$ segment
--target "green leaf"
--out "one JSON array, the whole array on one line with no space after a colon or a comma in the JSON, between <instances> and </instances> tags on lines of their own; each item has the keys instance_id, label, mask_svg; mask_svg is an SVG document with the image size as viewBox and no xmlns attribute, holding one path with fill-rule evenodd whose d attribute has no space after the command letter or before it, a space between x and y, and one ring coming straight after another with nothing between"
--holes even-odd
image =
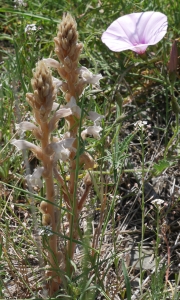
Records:
<instances>
[{"instance_id":1,"label":"green leaf","mask_svg":"<svg viewBox=\"0 0 180 300\"><path fill-rule=\"evenodd\" d=\"M9 13L17 15L21 15L25 17L25 16L28 17L41 20L52 22L59 24L59 20L53 18L45 17L42 15L36 14L29 12L21 11L9 8L0 8L0 13Z\"/></svg>"},{"instance_id":2,"label":"green leaf","mask_svg":"<svg viewBox=\"0 0 180 300\"><path fill-rule=\"evenodd\" d=\"M153 169L154 169L153 171L154 175L159 176L166 168L170 167L175 163L170 161L167 160L167 159L163 159L159 161L158 164L154 164Z\"/></svg>"},{"instance_id":3,"label":"green leaf","mask_svg":"<svg viewBox=\"0 0 180 300\"><path fill-rule=\"evenodd\" d=\"M125 266L124 260L122 260L122 268L125 282L127 294L127 300L131 300L131 287L128 275L127 270Z\"/></svg>"}]
</instances>

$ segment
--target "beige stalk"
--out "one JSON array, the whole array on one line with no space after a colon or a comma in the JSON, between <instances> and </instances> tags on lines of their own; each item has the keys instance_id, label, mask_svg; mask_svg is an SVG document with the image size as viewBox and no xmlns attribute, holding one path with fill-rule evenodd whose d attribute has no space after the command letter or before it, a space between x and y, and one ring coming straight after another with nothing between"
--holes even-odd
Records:
<instances>
[{"instance_id":1,"label":"beige stalk","mask_svg":"<svg viewBox=\"0 0 180 300\"><path fill-rule=\"evenodd\" d=\"M42 214L42 225L52 227L52 232L56 232L55 211L54 201L55 201L54 183L53 176L53 165L51 156L47 155L45 150L50 142L50 135L48 125L49 121L49 117L56 94L55 86L54 86L51 73L44 63L41 60L37 65L36 69L33 75L32 85L34 92L33 94L27 94L27 100L32 107L33 108L33 112L36 122L39 126L39 134L38 136L41 144L42 156L41 158L44 169L43 177L45 178L46 197L49 202L43 201L40 206ZM48 260L49 270L47 270L47 274L50 278L48 287L50 296L54 294L59 288L59 284L60 280L57 274L57 268L58 268L56 260L57 254L57 235L53 233L53 234L49 236L47 248L48 252Z\"/></svg>"},{"instance_id":2,"label":"beige stalk","mask_svg":"<svg viewBox=\"0 0 180 300\"><path fill-rule=\"evenodd\" d=\"M68 13L64 15L62 21L59 26L58 31L57 37L54 38L55 44L55 51L61 64L58 70L59 74L65 81L61 88L65 94L65 98L68 103L73 95L78 102L79 95L81 95L85 85L79 78L78 69L79 58L82 51L83 47L82 43L78 43L78 37L77 26L75 21L71 15ZM78 222L79 214L87 197L91 184L88 183L88 187L87 187L82 199L78 199L76 194L75 173L76 168L77 164L77 160L74 160L74 154L70 159L70 164L69 171L70 169L69 190L69 198L68 205L70 202L70 214L68 214L70 236L74 239L78 239ZM68 123L70 137L76 138L73 147L77 148L77 136L79 127L79 123L74 116L67 116L66 119ZM94 167L94 161L89 156L86 152L79 157L79 164L84 165L88 164L88 167ZM67 252L68 255L67 260L67 266L70 259L72 261L74 253L76 244L72 240L68 241Z\"/></svg>"}]
</instances>

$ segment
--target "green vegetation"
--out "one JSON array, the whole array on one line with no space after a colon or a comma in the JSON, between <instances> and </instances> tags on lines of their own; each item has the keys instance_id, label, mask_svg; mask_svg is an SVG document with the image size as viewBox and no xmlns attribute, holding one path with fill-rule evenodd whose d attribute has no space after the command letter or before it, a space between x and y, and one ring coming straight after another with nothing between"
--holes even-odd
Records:
<instances>
[{"instance_id":1,"label":"green vegetation","mask_svg":"<svg viewBox=\"0 0 180 300\"><path fill-rule=\"evenodd\" d=\"M142 1L116 0L90 1L74 0L15 1L5 0L0 8L1 25L0 34L0 208L0 299L59 299L92 300L101 299L176 300L180 298L179 248L180 210L180 182L179 163L180 155L179 140L180 136L179 117L180 94L179 79L179 59L175 81L170 79L168 68L172 43L176 38L178 44L180 33L180 2L170 0ZM89 136L84 143L79 139L80 148L77 157L86 149L92 156L95 161L95 168L90 172L93 185L89 196L79 218L79 229L77 241L66 235L67 209L63 200L61 188L56 181L58 193L56 204L60 212L59 219L61 230L57 232L59 247L70 242L77 242L73 261L68 264L71 271L62 273L60 268L61 285L56 295L49 297L46 293L44 272L47 258L43 248L48 238L48 232L44 233L42 239L42 215L39 210L39 205L45 198L46 192L44 187L33 194L28 188L25 176L32 173L39 163L36 157L30 152L17 152L11 141L19 138L34 142L34 138L31 132L22 132L20 138L15 124L32 119L31 109L26 100L26 92L32 92L31 79L37 62L43 58L56 58L53 39L57 34L57 26L61 20L64 12L69 12L76 19L79 38L83 45L80 63L95 74L101 73L103 77L99 87L90 86L85 89L81 103L83 112L94 111L104 116L99 141ZM145 58L129 50L118 53L110 51L101 40L101 35L114 20L125 14L152 10L162 12L168 16L168 32L158 44L148 47ZM60 166L63 177L68 182L67 167ZM58 102L64 104L63 94L58 92ZM76 179L81 180L82 173L76 172ZM83 182L79 183L77 193L83 188ZM57 126L61 128L64 124L62 119ZM53 76L57 77L57 73L53 70ZM158 199L164 200L160 205ZM27 26L35 24L27 30Z\"/></svg>"}]
</instances>

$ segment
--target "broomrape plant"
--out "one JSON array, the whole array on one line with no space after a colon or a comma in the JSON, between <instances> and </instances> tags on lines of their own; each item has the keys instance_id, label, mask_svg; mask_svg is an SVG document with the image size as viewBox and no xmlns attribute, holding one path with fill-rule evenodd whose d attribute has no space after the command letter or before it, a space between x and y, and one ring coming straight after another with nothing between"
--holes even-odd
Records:
<instances>
[{"instance_id":1,"label":"broomrape plant","mask_svg":"<svg viewBox=\"0 0 180 300\"><path fill-rule=\"evenodd\" d=\"M88 170L93 168L95 163L93 158L85 149L83 142L89 135L99 140L102 129L100 124L104 116L92 111L85 110L80 104L85 89L89 84L98 86L102 78L102 74L95 75L85 67L78 65L83 46L78 40L78 34L75 20L68 12L63 17L58 29L58 36L54 38L55 50L58 60L47 58L37 62L36 68L33 72L33 77L31 81L33 92L26 94L26 99L32 109L33 118L32 122L24 121L17 125L18 131L31 131L34 138L34 144L23 139L12 140L12 144L19 150L31 150L39 161L39 166L30 174L24 177L31 188L42 188L45 192L44 199L38 207L42 215L42 235L46 235L46 241L43 245L43 249L46 254L46 265L45 272L47 285L46 290L50 297L57 292L64 278L70 276L73 270L73 259L77 240L79 236L78 218L89 194L92 185L92 181ZM159 42L167 32L167 18L163 13L150 11L142 13L135 13L121 17L114 21L102 35L102 41L112 50L117 52L129 49L139 54L143 54L149 45L153 45ZM61 208L56 203L55 196L56 192L55 187L57 181L61 189L61 194L66 208L67 220L66 232L60 232L58 214ZM83 168L84 193L77 193L78 175ZM58 89L62 91L65 103L56 103ZM60 248L58 235L63 235L67 242ZM170 71L174 72L177 67L175 62L171 60L169 66ZM51 68L60 75L60 79L53 77ZM59 130L57 125L60 119L64 119L65 121ZM85 119L92 122L90 126L84 129ZM96 247L98 237L94 235L94 244ZM64 168L68 176L64 175Z\"/></svg>"},{"instance_id":2,"label":"broomrape plant","mask_svg":"<svg viewBox=\"0 0 180 300\"><path fill-rule=\"evenodd\" d=\"M44 59L38 62L31 81L33 93L26 93L26 99L32 109L33 122L24 121L17 125L18 130L25 131L31 131L36 142L32 143L23 139L17 140L13 140L12 143L19 150L27 149L32 151L41 163L34 171L33 174L26 176L26 180L31 187L43 187L46 192L46 200L42 201L39 208L42 215L42 224L47 235L48 239L48 246L44 246L47 253L47 260L46 273L48 294L51 296L58 290L61 282L60 273L66 272L69 267L74 254L76 244L75 242L78 238L78 218L92 185L91 178L88 172L84 175L84 191L81 196L77 196L76 172L77 168L87 170L94 167L94 160L88 152L79 153L80 139L85 140L87 135L91 135L95 138L100 138L100 133L102 129L100 123L103 117L97 113L92 111L84 113L78 105L78 102L88 84L97 85L102 77L100 74L96 75L92 73L85 67L79 67L79 60L83 45L78 42L78 35L75 21L70 14L66 13L63 17L58 29L58 33L54 40L55 44L55 52L59 61L50 58ZM59 223L57 216L57 205L55 205L55 180L59 182L67 211L68 229L66 234L69 236L67 245L64 250L59 251L58 242L57 227ZM55 102L59 87L63 93L66 103L65 105L60 105ZM65 119L65 124L61 130L60 138L53 135L61 118ZM68 169L69 177L68 184L61 171L63 163L68 163ZM95 124L81 131L81 126L86 118L90 120ZM62 80L53 77L50 68L54 68L58 73ZM43 185L42 177L45 180Z\"/></svg>"}]
</instances>

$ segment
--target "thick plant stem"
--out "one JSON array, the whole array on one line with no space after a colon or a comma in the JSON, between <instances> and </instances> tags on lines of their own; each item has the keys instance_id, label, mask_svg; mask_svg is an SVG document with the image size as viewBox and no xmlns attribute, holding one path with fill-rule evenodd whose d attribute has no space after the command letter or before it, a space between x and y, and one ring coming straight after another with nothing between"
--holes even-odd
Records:
<instances>
[{"instance_id":1,"label":"thick plant stem","mask_svg":"<svg viewBox=\"0 0 180 300\"><path fill-rule=\"evenodd\" d=\"M76 243L72 240L76 240L78 237L78 220L77 205L74 205L74 208L71 215L69 213L68 219L69 217L69 224L70 236L70 240L68 241L67 250L67 268L71 275L72 271L72 268L70 267L68 267L71 260L73 260L73 258L75 251Z\"/></svg>"},{"instance_id":2,"label":"thick plant stem","mask_svg":"<svg viewBox=\"0 0 180 300\"><path fill-rule=\"evenodd\" d=\"M70 235L70 240L68 241L67 250L67 256L68 254L67 260L67 270L68 268L70 272L71 274L72 268L70 267L68 267L69 265L70 260L73 260L76 244L76 243L72 241L75 239L77 239L77 224L78 220L77 209L77 201L76 192L75 187L76 189L75 180L75 173L76 165L75 161L71 161L70 170L69 192L71 207L71 214L68 214L69 227Z\"/></svg>"},{"instance_id":3,"label":"thick plant stem","mask_svg":"<svg viewBox=\"0 0 180 300\"><path fill-rule=\"evenodd\" d=\"M57 235L53 233L55 233L57 228L56 227L56 222L55 199L54 182L53 177L53 163L51 158L45 154L45 150L49 143L49 133L47 125L47 123L41 123L41 128L44 133L43 138L41 142L42 146L42 150L44 154L44 160L43 162L45 170L45 179L46 193L46 197L49 202L47 204L47 214L49 217L46 224L44 225L50 225L52 229L52 235L49 237L48 242L48 263L51 270L52 271L47 274L51 276L51 278L49 282L49 295L51 296L56 292L58 291L59 287L60 279L57 274L58 264L57 266L58 261L57 256Z\"/></svg>"},{"instance_id":4,"label":"thick plant stem","mask_svg":"<svg viewBox=\"0 0 180 300\"><path fill-rule=\"evenodd\" d=\"M49 237L49 243L48 256L50 268L52 268L52 275L51 273L52 278L49 283L50 296L52 296L59 288L59 284L54 280L60 281L55 278L59 276L57 276L57 272L56 271L58 266L57 265L56 257L57 251L57 235L53 233L56 232L56 222L55 213L54 198L55 200L54 186L52 172L52 168L49 177L45 179L46 185L46 192L47 200L48 200L52 203L48 203L48 212L50 216L51 223L53 235Z\"/></svg>"}]
</instances>

